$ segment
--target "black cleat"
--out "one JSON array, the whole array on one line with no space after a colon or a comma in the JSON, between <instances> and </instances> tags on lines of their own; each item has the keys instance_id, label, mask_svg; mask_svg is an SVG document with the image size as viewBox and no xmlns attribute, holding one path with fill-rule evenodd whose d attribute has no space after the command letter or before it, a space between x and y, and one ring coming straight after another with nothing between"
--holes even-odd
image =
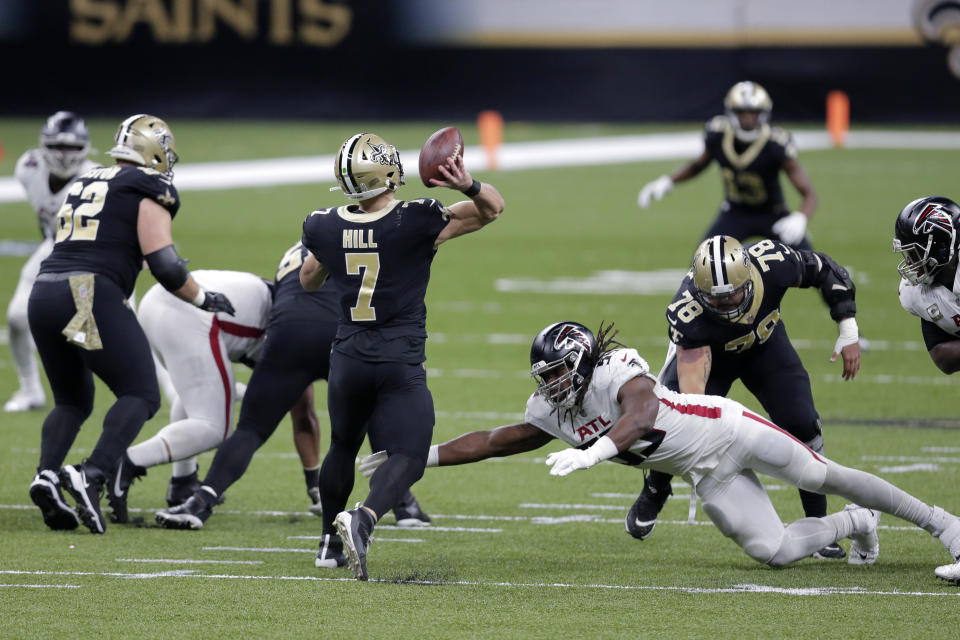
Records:
<instances>
[{"instance_id":1,"label":"black cleat","mask_svg":"<svg viewBox=\"0 0 960 640\"><path fill-rule=\"evenodd\" d=\"M103 491L105 478L100 470L83 463L79 465L69 465L60 470L60 478L62 486L76 501L78 515L83 523L91 532L101 534L105 532L105 522L100 509L100 495Z\"/></svg>"},{"instance_id":2,"label":"black cleat","mask_svg":"<svg viewBox=\"0 0 960 640\"><path fill-rule=\"evenodd\" d=\"M658 515L673 489L668 485L665 490L657 491L647 483L634 503L628 513L625 522L626 531L633 537L640 540L645 540L651 535L654 529Z\"/></svg>"},{"instance_id":3,"label":"black cleat","mask_svg":"<svg viewBox=\"0 0 960 640\"><path fill-rule=\"evenodd\" d=\"M335 519L334 524L342 541L344 551L348 565L355 578L365 582L368 578L366 562L366 557L371 541L369 528L367 521L372 520L372 515L361 513L363 508L358 505L357 509L340 512Z\"/></svg>"},{"instance_id":4,"label":"black cleat","mask_svg":"<svg viewBox=\"0 0 960 640\"><path fill-rule=\"evenodd\" d=\"M396 525L400 527L411 527L428 526L431 522L431 518L421 509L419 503L409 490L398 504L393 508L393 512L396 518Z\"/></svg>"},{"instance_id":5,"label":"black cleat","mask_svg":"<svg viewBox=\"0 0 960 640\"><path fill-rule=\"evenodd\" d=\"M812 557L818 559L842 559L846 557L846 553L840 545L836 543L828 545L812 554Z\"/></svg>"},{"instance_id":6,"label":"black cleat","mask_svg":"<svg viewBox=\"0 0 960 640\"><path fill-rule=\"evenodd\" d=\"M166 496L168 507L176 507L186 502L194 493L200 489L201 485L196 470L188 475L179 477L171 476Z\"/></svg>"},{"instance_id":7,"label":"black cleat","mask_svg":"<svg viewBox=\"0 0 960 640\"><path fill-rule=\"evenodd\" d=\"M130 486L135 479L145 476L147 472L145 468L132 463L125 452L119 462L113 475L108 478L106 486L108 503L111 508L111 520L116 523L128 523L128 512L127 503Z\"/></svg>"},{"instance_id":8,"label":"black cleat","mask_svg":"<svg viewBox=\"0 0 960 640\"><path fill-rule=\"evenodd\" d=\"M79 524L79 519L76 511L65 502L60 489L60 481L56 472L51 470L43 470L36 474L29 488L29 493L32 500L41 510L45 524L52 530L72 530L77 528Z\"/></svg>"},{"instance_id":9,"label":"black cleat","mask_svg":"<svg viewBox=\"0 0 960 640\"><path fill-rule=\"evenodd\" d=\"M318 551L315 560L315 567L320 568L335 568L342 567L347 565L347 559L343 552L343 543L340 535L326 534L321 537Z\"/></svg>"},{"instance_id":10,"label":"black cleat","mask_svg":"<svg viewBox=\"0 0 960 640\"><path fill-rule=\"evenodd\" d=\"M210 495L210 504L205 500L204 489L199 490L185 502L178 506L159 511L155 515L155 519L163 528L172 529L194 530L202 528L204 523L212 513L212 505L214 498Z\"/></svg>"}]
</instances>

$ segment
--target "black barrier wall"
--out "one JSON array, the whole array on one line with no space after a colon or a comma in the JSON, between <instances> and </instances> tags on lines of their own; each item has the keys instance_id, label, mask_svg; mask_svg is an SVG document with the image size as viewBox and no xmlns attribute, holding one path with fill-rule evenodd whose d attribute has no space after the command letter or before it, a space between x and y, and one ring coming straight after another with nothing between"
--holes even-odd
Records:
<instances>
[{"instance_id":1,"label":"black barrier wall","mask_svg":"<svg viewBox=\"0 0 960 640\"><path fill-rule=\"evenodd\" d=\"M946 50L938 46L868 47L674 48L431 48L412 45L392 28L400 2L309 0L141 0L43 0L0 4L0 59L5 60L0 114L41 116L64 107L92 116L155 110L171 117L470 120L482 109L498 109L505 118L544 121L700 121L718 112L724 92L736 81L750 79L765 84L774 99L777 120L822 122L826 92L839 88L849 94L853 122L960 123L960 82L946 69Z\"/></svg>"}]
</instances>

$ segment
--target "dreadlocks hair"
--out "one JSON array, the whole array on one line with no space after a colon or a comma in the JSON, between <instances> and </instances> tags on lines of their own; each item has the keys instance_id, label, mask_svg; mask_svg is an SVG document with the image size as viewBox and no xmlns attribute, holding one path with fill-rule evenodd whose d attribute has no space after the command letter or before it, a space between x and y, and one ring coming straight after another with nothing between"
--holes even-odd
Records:
<instances>
[{"instance_id":1,"label":"dreadlocks hair","mask_svg":"<svg viewBox=\"0 0 960 640\"><path fill-rule=\"evenodd\" d=\"M614 329L615 324L612 322L605 326L602 320L596 334L597 346L597 361L606 353L616 348L623 348L626 346L614 339L620 331Z\"/></svg>"}]
</instances>

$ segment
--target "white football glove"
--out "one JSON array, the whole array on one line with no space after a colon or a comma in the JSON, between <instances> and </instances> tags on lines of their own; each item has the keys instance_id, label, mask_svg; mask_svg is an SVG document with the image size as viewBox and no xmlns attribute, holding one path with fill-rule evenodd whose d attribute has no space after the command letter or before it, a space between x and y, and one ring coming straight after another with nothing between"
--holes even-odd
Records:
<instances>
[{"instance_id":1,"label":"white football glove","mask_svg":"<svg viewBox=\"0 0 960 640\"><path fill-rule=\"evenodd\" d=\"M618 449L612 440L607 436L603 436L585 450L570 448L549 454L546 459L546 464L551 467L550 474L556 476L565 476L576 470L590 468L602 460L606 460L618 454Z\"/></svg>"},{"instance_id":2,"label":"white football glove","mask_svg":"<svg viewBox=\"0 0 960 640\"><path fill-rule=\"evenodd\" d=\"M638 196L638 206L642 208L648 208L651 202L651 198L659 201L674 188L674 182L668 175L663 175L643 187Z\"/></svg>"},{"instance_id":3,"label":"white football glove","mask_svg":"<svg viewBox=\"0 0 960 640\"><path fill-rule=\"evenodd\" d=\"M808 220L807 216L801 212L796 211L776 221L772 226L772 230L780 239L784 243L791 246L799 244L804 238Z\"/></svg>"},{"instance_id":4,"label":"white football glove","mask_svg":"<svg viewBox=\"0 0 960 640\"><path fill-rule=\"evenodd\" d=\"M388 456L387 451L379 451L368 455L361 459L358 469L364 477L368 478L373 475L377 468L387 460Z\"/></svg>"}]
</instances>

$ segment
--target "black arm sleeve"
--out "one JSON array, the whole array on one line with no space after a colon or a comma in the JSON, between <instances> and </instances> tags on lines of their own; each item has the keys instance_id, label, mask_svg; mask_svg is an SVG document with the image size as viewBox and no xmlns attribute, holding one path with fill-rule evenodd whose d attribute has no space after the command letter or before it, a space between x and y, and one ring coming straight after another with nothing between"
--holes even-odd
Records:
<instances>
[{"instance_id":1,"label":"black arm sleeve","mask_svg":"<svg viewBox=\"0 0 960 640\"><path fill-rule=\"evenodd\" d=\"M856 312L855 293L855 286L847 271L824 253L804 250L797 251L801 255L803 262L803 272L798 286L802 288L815 286L819 288L823 299L829 307L831 318L838 322L842 319L855 316Z\"/></svg>"},{"instance_id":2,"label":"black arm sleeve","mask_svg":"<svg viewBox=\"0 0 960 640\"><path fill-rule=\"evenodd\" d=\"M950 334L942 329L934 323L921 318L921 325L923 338L928 352L938 345L945 342L955 341L959 339L958 336Z\"/></svg>"},{"instance_id":3,"label":"black arm sleeve","mask_svg":"<svg viewBox=\"0 0 960 640\"><path fill-rule=\"evenodd\" d=\"M188 261L180 257L172 244L144 256L144 257L151 272L159 283L168 291L173 292L181 288L187 280L189 274L185 266Z\"/></svg>"}]
</instances>

